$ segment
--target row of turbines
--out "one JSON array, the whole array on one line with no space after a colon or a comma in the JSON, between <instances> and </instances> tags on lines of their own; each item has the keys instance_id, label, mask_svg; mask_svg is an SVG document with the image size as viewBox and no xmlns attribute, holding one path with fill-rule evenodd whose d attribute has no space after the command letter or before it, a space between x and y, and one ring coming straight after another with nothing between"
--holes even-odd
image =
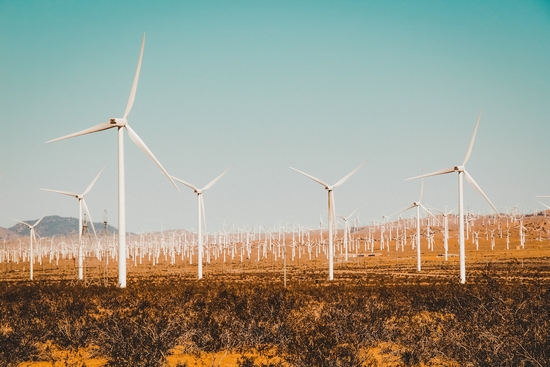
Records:
<instances>
[{"instance_id":1,"label":"row of turbines","mask_svg":"<svg viewBox=\"0 0 550 367\"><path fill-rule=\"evenodd\" d=\"M280 224L272 228L257 226L250 228L239 228L235 226L209 233L182 230L128 235L125 262L137 267L143 264L157 265L163 263L172 265L188 263L193 265L217 263L254 261L258 264L281 259L305 264L309 261L328 261L330 257L335 257L345 264L354 258L368 256L380 256L384 253L404 252L406 248L417 252L417 270L421 272L421 258L418 251L423 240L428 251L443 250L444 254L436 253L447 261L449 256L457 256L449 253L449 226L456 228L458 224L458 215L426 208L430 214L422 218L400 218L389 222L386 215L382 221L359 227L355 218L356 226L350 226L350 217L355 213L343 218L343 223L335 222L333 237L334 252L330 252L328 240L329 227L321 221L318 229L298 225ZM0 248L0 263L9 262L16 264L28 262L30 266L30 277L33 278L33 262L43 265L46 261L59 267L59 261L73 259L77 269L78 279L83 279L82 258L86 259L88 270L92 263L98 264L103 263L106 272L110 261L119 262L117 236L107 234L106 218L103 234L87 233L87 220L84 214L83 234L76 239L72 236L39 237L34 231L35 224L31 226L30 247L20 239ZM480 239L485 241L484 245L495 251L496 238L506 238L506 249L510 248L511 235L519 239L519 248L524 248L527 237L532 241L547 242L550 238L550 226L540 225L536 228L532 222L525 226L523 216L510 215L492 216L467 213L465 224L465 237L478 251Z\"/></svg>"},{"instance_id":2,"label":"row of turbines","mask_svg":"<svg viewBox=\"0 0 550 367\"><path fill-rule=\"evenodd\" d=\"M197 194L198 202L197 214L198 218L197 250L198 256L198 279L202 278L203 251L204 249L202 229L205 224L204 204L202 194L228 172L229 168L201 189L190 183L170 175L135 131L130 127L128 119L134 103L142 62L145 40L145 33L142 40L138 62L125 112L121 118L111 118L107 121L77 132L47 141L47 143L53 142L116 128L118 139L118 247L117 259L126 259L128 255L128 248L126 236L124 152L124 129L128 134L131 140L159 167L161 171L179 192L177 181L193 190ZM498 211L471 176L466 171L465 166L469 159L471 154L481 115L481 112L478 117L473 135L464 160L461 165L411 178L415 179L457 172L458 176L458 215L459 233L460 283L466 283L466 276L464 230L463 177L483 196L498 215ZM306 176L324 187L328 195L328 244L326 251L328 258L329 281L334 279L334 248L335 210L333 190L344 183L364 165L366 161L333 185L329 185L324 181L294 168L290 168ZM91 219L88 208L84 199L85 195L89 192L99 177L101 170L85 191L81 194L56 190L47 190L77 198L79 207L79 224L78 267L79 280L83 274L82 218L83 209ZM417 220L416 229L416 247L419 261L418 270L420 270L420 208L426 209L419 200L395 215L415 207ZM127 286L126 273L126 261L118 261L118 285L121 289ZM43 217L32 225L22 222L31 230L30 242L31 275L32 273L34 228L41 221Z\"/></svg>"}]
</instances>

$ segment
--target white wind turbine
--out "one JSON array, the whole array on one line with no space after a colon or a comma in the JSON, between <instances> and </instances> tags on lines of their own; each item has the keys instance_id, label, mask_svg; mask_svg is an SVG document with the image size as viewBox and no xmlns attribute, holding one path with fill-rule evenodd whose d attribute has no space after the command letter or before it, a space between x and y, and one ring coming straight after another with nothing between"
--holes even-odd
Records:
<instances>
[{"instance_id":1,"label":"white wind turbine","mask_svg":"<svg viewBox=\"0 0 550 367\"><path fill-rule=\"evenodd\" d=\"M454 172L458 172L458 196L459 218L459 247L460 269L460 283L465 284L466 280L465 254L464 231L464 220L463 197L463 176L465 176L468 181L486 200L497 214L498 216L498 212L497 210L472 177L468 173L465 168L465 166L470 157L480 120L481 112L480 112L477 119L476 126L462 165L456 166L407 179L408 180L438 175L446 174Z\"/></svg>"},{"instance_id":2,"label":"white wind turbine","mask_svg":"<svg viewBox=\"0 0 550 367\"><path fill-rule=\"evenodd\" d=\"M192 189L197 194L198 202L198 265L198 280L203 278L202 264L203 266L203 256L202 229L203 223L206 230L206 223L204 205L202 193L211 187L233 167L233 165L227 169L221 174L201 189L192 184L177 178L173 176L169 176L173 179L179 182Z\"/></svg>"},{"instance_id":3,"label":"white wind turbine","mask_svg":"<svg viewBox=\"0 0 550 367\"><path fill-rule=\"evenodd\" d=\"M339 186L342 184L360 169L367 161L362 163L355 169L332 186L323 181L308 174L291 167L290 168L302 174L316 182L322 185L327 190L328 196L328 220L329 254L329 280L333 280L334 276L333 255L334 257L333 238L334 219L335 213L333 191L334 188Z\"/></svg>"},{"instance_id":4,"label":"white wind turbine","mask_svg":"<svg viewBox=\"0 0 550 367\"><path fill-rule=\"evenodd\" d=\"M35 238L35 233L34 229L41 221L45 216L46 215L44 215L32 225L29 225L31 224L16 219L10 218L11 219L15 221L23 224L27 226L30 231L30 243L29 254L30 280L33 280L33 263L34 259L33 246L33 241Z\"/></svg>"},{"instance_id":5,"label":"white wind turbine","mask_svg":"<svg viewBox=\"0 0 550 367\"><path fill-rule=\"evenodd\" d=\"M134 102L139 77L143 54L145 38L145 33L142 39L140 55L130 94L123 118L110 118L109 122L104 122L84 130L55 139L48 141L47 143L93 133L113 128L117 128L118 132L118 219L119 241L118 274L118 285L121 289L126 287L126 249L125 192L124 157L124 136L123 131L125 128L131 140L147 155L151 158L168 178L176 188L179 191L175 183L170 177L168 173L141 139L128 123L128 118Z\"/></svg>"},{"instance_id":6,"label":"white wind turbine","mask_svg":"<svg viewBox=\"0 0 550 367\"><path fill-rule=\"evenodd\" d=\"M96 234L95 229L92 218L84 198L85 196L91 189L103 171L105 167L103 167L86 189L82 194L79 194L72 192L63 191L47 189L40 189L42 190L61 194L74 197L78 199L79 213L79 225L78 229L79 241L78 264L78 279L81 280L83 279L83 262L82 239L82 223L83 207L86 212L91 223L94 234Z\"/></svg>"},{"instance_id":7,"label":"white wind turbine","mask_svg":"<svg viewBox=\"0 0 550 367\"><path fill-rule=\"evenodd\" d=\"M421 272L421 264L420 235L420 208L424 209L428 214L435 218L431 212L421 203L423 192L423 182L422 180L420 194L418 201L413 202L410 206L395 213L387 217L391 217L401 213L413 208L416 208L416 239L417 261L417 271Z\"/></svg>"},{"instance_id":8,"label":"white wind turbine","mask_svg":"<svg viewBox=\"0 0 550 367\"><path fill-rule=\"evenodd\" d=\"M344 222L345 223L344 228L344 238L345 258L346 263L348 260L348 240L349 228L349 224L348 220L354 215L357 210L356 208L353 212L346 217L339 215L338 215Z\"/></svg>"},{"instance_id":9,"label":"white wind turbine","mask_svg":"<svg viewBox=\"0 0 550 367\"><path fill-rule=\"evenodd\" d=\"M448 215L452 213L454 209L448 212L447 212L445 207L445 211L437 210L439 209L433 208L442 215L444 219L444 231L443 235L444 239L444 255L445 261L448 261L448 241L449 237L448 226Z\"/></svg>"}]
</instances>

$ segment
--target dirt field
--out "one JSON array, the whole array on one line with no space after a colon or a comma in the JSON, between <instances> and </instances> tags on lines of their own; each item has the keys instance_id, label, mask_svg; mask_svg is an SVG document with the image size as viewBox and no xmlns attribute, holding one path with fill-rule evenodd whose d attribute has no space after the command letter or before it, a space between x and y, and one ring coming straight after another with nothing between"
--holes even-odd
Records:
<instances>
[{"instance_id":1,"label":"dirt field","mask_svg":"<svg viewBox=\"0 0 550 367\"><path fill-rule=\"evenodd\" d=\"M377 288L381 287L426 286L430 289L441 284L459 284L459 264L456 226L450 225L448 259L444 258L442 226L432 226L434 249L428 249L427 228L422 226L422 271L417 271L417 256L409 238L403 247L400 242L403 237L396 228L391 240L387 235L383 250L380 242L381 228L364 228L351 234L358 248L351 247L346 261L340 232L336 241L335 280L328 282L328 262L321 246L309 255L307 243L293 242L291 232L284 235L284 247L281 237L272 240L272 246L266 256L262 251L258 262L258 244L266 243L265 239L250 241L250 259L242 242L234 248L243 247L243 258L237 250L232 259L231 252L226 252L226 262L220 253L211 252L211 263L204 266L204 278L200 283L197 279L196 253L191 264L184 253L172 258L169 251L160 252L157 260L153 255L127 259L128 289L137 289L146 284L160 288L172 282L192 287L218 287L224 284L242 284L247 289L276 286L300 294L300 289L332 289L339 286ZM472 237L466 240L467 284L494 282L501 287L534 284L548 286L550 282L550 241L548 237L549 222L545 216L523 218L526 236L522 247L519 235L519 223L509 223L506 229L506 221L482 218L473 222L473 231L480 233L477 246ZM59 259L56 266L55 259L42 258L42 264L35 263L33 284L39 287L60 286L78 289L103 287L116 290L117 274L117 262L111 258L108 263L88 254L85 261L85 281L77 281L75 259ZM168 366L289 366L288 360L280 359L280 351L276 348L257 350L250 348L212 350L176 344L164 357L164 364ZM111 362L100 353L97 345L66 348L48 341L33 345L39 351L35 360L17 364L23 366L106 366ZM391 341L382 338L355 351L362 359L362 366L385 366L426 365L428 359L419 364L407 364L407 351L414 350L397 340ZM10 287L29 284L28 262L3 261L0 265L3 292L9 292ZM431 311L425 315L421 312L413 315L409 322L433 323L436 319L446 320L449 316ZM428 364L434 366L458 366L459 357L443 359L431 356ZM310 244L319 239L319 232L309 235ZM5 322L2 333L10 335L10 327ZM5 249L13 246L15 241L6 241ZM416 317L427 317L426 321L414 321ZM388 223L383 231L387 234L391 229ZM490 236L491 230L495 233L493 246ZM414 234L414 229L409 227L407 235ZM503 230L502 238L498 235L500 226ZM507 245L506 234L509 229L510 233Z\"/></svg>"}]
</instances>

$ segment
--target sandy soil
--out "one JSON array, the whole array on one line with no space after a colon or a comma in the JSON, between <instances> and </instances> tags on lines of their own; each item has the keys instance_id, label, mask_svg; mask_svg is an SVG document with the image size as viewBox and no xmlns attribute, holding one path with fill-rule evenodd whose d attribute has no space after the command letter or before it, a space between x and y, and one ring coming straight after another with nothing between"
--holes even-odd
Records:
<instances>
[{"instance_id":1,"label":"sandy soil","mask_svg":"<svg viewBox=\"0 0 550 367\"><path fill-rule=\"evenodd\" d=\"M341 243L342 232L337 241L335 264L335 282L350 281L377 284L382 279L389 283L417 282L420 278L423 282L436 282L440 279L455 279L458 283L459 269L457 230L455 223L450 222L448 261L443 257L443 236L441 226L432 227L431 231L435 232L433 250L427 248L427 239L423 236L421 241L422 257L422 272L417 271L416 250L412 249L409 238L404 248L399 246L394 237L384 249L380 249L380 228L371 233L376 240L374 251L365 251L365 241L369 236L369 228L364 228L352 233L353 238L359 239L359 250L352 249L346 262ZM479 233L479 246L477 250L471 234L466 242L467 270L468 281L473 281L482 273L490 271L508 282L537 280L550 281L550 239L547 232L550 227L550 217L524 217L523 224L526 229L526 239L523 249L520 243L518 222L508 222L508 230L505 218L489 223L487 218L475 220L473 230ZM253 243L250 259L245 254L242 261L239 252L233 258L228 254L225 263L221 257L204 266L204 281L227 280L246 282L284 281L285 273L288 287L297 282L310 281L325 285L328 281L328 262L325 255L321 252L310 260L307 252L299 254L297 249L293 260L291 247L292 235L286 234L286 261L272 253L258 261L257 242ZM171 264L169 255L161 254L156 265L150 257L145 256L140 263L131 258L127 260L128 286L142 277L159 280L165 277L181 277L194 281L197 273L196 254L192 264L177 255L175 264ZM244 355L228 351L219 353L194 355L182 353L181 348L175 348L168 358L168 365L209 366L237 366L237 361ZM94 354L93 347L85 350L71 351L55 350L56 360L23 364L20 366L103 366L106 360ZM44 258L42 264L35 264L35 281L65 281L76 285L75 259L61 259L57 265ZM108 264L88 255L85 262L86 267L84 284L116 286L117 262L112 260ZM29 279L28 263L2 262L0 266L0 277L4 282L23 281ZM381 345L364 353L385 366L394 366L395 349L400 346ZM276 352L264 354L244 354L260 362L278 362ZM434 365L451 366L450 362L434 361ZM491 230L495 230L494 249L490 237ZM506 234L509 229L510 235L508 249L506 243ZM318 230L309 238L314 241L319 235ZM15 241L6 241L6 246L14 245ZM499 225L503 230L503 237L499 236ZM409 229L407 235L412 235L415 230ZM427 231L424 225L422 231Z\"/></svg>"}]
</instances>

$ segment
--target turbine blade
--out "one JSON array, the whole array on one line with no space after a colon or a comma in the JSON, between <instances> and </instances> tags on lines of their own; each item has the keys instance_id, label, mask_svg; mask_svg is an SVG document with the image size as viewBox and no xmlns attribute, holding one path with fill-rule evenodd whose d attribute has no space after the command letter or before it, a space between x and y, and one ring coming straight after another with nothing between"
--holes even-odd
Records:
<instances>
[{"instance_id":1,"label":"turbine blade","mask_svg":"<svg viewBox=\"0 0 550 367\"><path fill-rule=\"evenodd\" d=\"M34 227L38 225L47 214L46 214L42 216L38 221L34 223L32 227Z\"/></svg>"},{"instance_id":2,"label":"turbine blade","mask_svg":"<svg viewBox=\"0 0 550 367\"><path fill-rule=\"evenodd\" d=\"M421 185L420 196L418 202L421 202L422 197L423 193L423 177L421 181Z\"/></svg>"},{"instance_id":3,"label":"turbine blade","mask_svg":"<svg viewBox=\"0 0 550 367\"><path fill-rule=\"evenodd\" d=\"M550 209L550 206L547 205L541 202L537 201L538 203L542 205L548 209Z\"/></svg>"},{"instance_id":4,"label":"turbine blade","mask_svg":"<svg viewBox=\"0 0 550 367\"><path fill-rule=\"evenodd\" d=\"M388 218L392 216L394 216L401 213L406 211L415 207L415 205L413 204L408 207L399 211L388 216L387 216Z\"/></svg>"},{"instance_id":5,"label":"turbine blade","mask_svg":"<svg viewBox=\"0 0 550 367\"><path fill-rule=\"evenodd\" d=\"M83 196L85 196L91 189L101 174L105 168L107 166L104 166L96 176L94 179L90 184L82 195Z\"/></svg>"},{"instance_id":6,"label":"turbine blade","mask_svg":"<svg viewBox=\"0 0 550 367\"><path fill-rule=\"evenodd\" d=\"M137 134L130 126L129 124L126 124L125 127L131 140L147 155L148 155L153 162L158 166L167 177L177 190L180 191L178 187L172 179L171 177L161 164L145 144L141 138Z\"/></svg>"},{"instance_id":7,"label":"turbine blade","mask_svg":"<svg viewBox=\"0 0 550 367\"><path fill-rule=\"evenodd\" d=\"M213 186L216 182L228 172L233 166L231 166L227 169L221 174L205 186L202 190L203 191L207 190L208 189Z\"/></svg>"},{"instance_id":8,"label":"turbine blade","mask_svg":"<svg viewBox=\"0 0 550 367\"><path fill-rule=\"evenodd\" d=\"M444 169L436 171L426 174L424 174L417 176L405 179L405 181L421 178L429 177L432 176L445 174L454 172L455 171L454 167L452 167L450 168Z\"/></svg>"},{"instance_id":9,"label":"turbine blade","mask_svg":"<svg viewBox=\"0 0 550 367\"><path fill-rule=\"evenodd\" d=\"M471 140L462 166L465 166L470 157L476 135L480 120L481 114L481 110L478 115L478 117L474 131L473 135Z\"/></svg>"},{"instance_id":10,"label":"turbine blade","mask_svg":"<svg viewBox=\"0 0 550 367\"><path fill-rule=\"evenodd\" d=\"M535 197L544 198L550 198L550 196L537 196Z\"/></svg>"},{"instance_id":11,"label":"turbine blade","mask_svg":"<svg viewBox=\"0 0 550 367\"><path fill-rule=\"evenodd\" d=\"M344 219L346 219L346 220L350 218L351 217L356 213L357 209L356 209Z\"/></svg>"},{"instance_id":12,"label":"turbine blade","mask_svg":"<svg viewBox=\"0 0 550 367\"><path fill-rule=\"evenodd\" d=\"M173 179L183 184L196 191L200 191L199 190L196 186L192 184L182 180L173 176L169 176Z\"/></svg>"},{"instance_id":13,"label":"turbine blade","mask_svg":"<svg viewBox=\"0 0 550 367\"><path fill-rule=\"evenodd\" d=\"M25 225L30 229L32 226L29 224L25 222L12 218L9 218L17 222L21 223Z\"/></svg>"},{"instance_id":14,"label":"turbine blade","mask_svg":"<svg viewBox=\"0 0 550 367\"><path fill-rule=\"evenodd\" d=\"M78 197L78 194L76 193L63 191L47 189L42 189L40 190L47 191L57 193L65 195L74 197Z\"/></svg>"},{"instance_id":15,"label":"turbine blade","mask_svg":"<svg viewBox=\"0 0 550 367\"><path fill-rule=\"evenodd\" d=\"M207 234L206 218L205 215L204 202L202 194L200 194L200 199L201 211L203 219L204 233Z\"/></svg>"},{"instance_id":16,"label":"turbine blade","mask_svg":"<svg viewBox=\"0 0 550 367\"><path fill-rule=\"evenodd\" d=\"M499 213L498 211L495 207L484 193L479 186L471 176L465 171L464 172L465 176L469 183L477 189L478 191L485 199L490 205L498 216Z\"/></svg>"},{"instance_id":17,"label":"turbine blade","mask_svg":"<svg viewBox=\"0 0 550 367\"><path fill-rule=\"evenodd\" d=\"M47 143L53 142L66 139L83 135L101 131L116 127L116 125L112 124L109 122L104 122L89 128L67 135L63 136L59 138L53 139L46 142Z\"/></svg>"},{"instance_id":18,"label":"turbine blade","mask_svg":"<svg viewBox=\"0 0 550 367\"><path fill-rule=\"evenodd\" d=\"M132 108L135 98L136 91L138 83L140 72L144 48L145 36L145 32L143 35L142 42L139 59L131 90L124 115L125 120L128 116Z\"/></svg>"},{"instance_id":19,"label":"turbine blade","mask_svg":"<svg viewBox=\"0 0 550 367\"><path fill-rule=\"evenodd\" d=\"M96 230L95 232L95 227L93 223L93 220L90 213L86 203L84 199L82 199L82 201L85 211L86 212L90 222L95 236L97 237Z\"/></svg>"},{"instance_id":20,"label":"turbine blade","mask_svg":"<svg viewBox=\"0 0 550 367\"><path fill-rule=\"evenodd\" d=\"M423 204L419 203L420 207L431 216L440 224L441 224L439 220L426 208Z\"/></svg>"},{"instance_id":21,"label":"turbine blade","mask_svg":"<svg viewBox=\"0 0 550 367\"><path fill-rule=\"evenodd\" d=\"M351 172L336 183L333 187L336 187L342 184L354 174L365 164L367 163L367 160L362 163L356 168Z\"/></svg>"},{"instance_id":22,"label":"turbine blade","mask_svg":"<svg viewBox=\"0 0 550 367\"><path fill-rule=\"evenodd\" d=\"M306 173L296 169L292 167L289 167L289 168L298 172L302 174L320 184L326 187L330 186L325 182L317 178Z\"/></svg>"},{"instance_id":23,"label":"turbine blade","mask_svg":"<svg viewBox=\"0 0 550 367\"><path fill-rule=\"evenodd\" d=\"M444 214L444 212L430 205L426 205L426 207L432 210L434 210L442 214Z\"/></svg>"}]
</instances>

